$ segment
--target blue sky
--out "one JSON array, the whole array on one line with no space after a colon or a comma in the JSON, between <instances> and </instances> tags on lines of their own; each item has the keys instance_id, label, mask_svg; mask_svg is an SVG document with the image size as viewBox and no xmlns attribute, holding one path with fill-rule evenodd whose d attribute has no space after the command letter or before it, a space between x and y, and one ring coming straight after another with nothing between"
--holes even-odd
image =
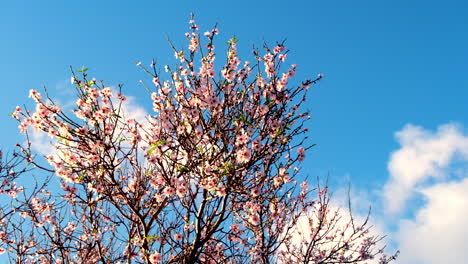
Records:
<instances>
[{"instance_id":1,"label":"blue sky","mask_svg":"<svg viewBox=\"0 0 468 264\"><path fill-rule=\"evenodd\" d=\"M288 62L298 64L297 81L323 72L325 79L311 91L308 106L313 118L309 124L311 142L318 145L308 153L307 164L303 165L302 172L312 177L329 175L337 190L351 182L354 192L372 203L380 226L390 233L391 243L403 250L401 263L443 263L434 258L426 259L407 243L403 243L402 237L416 235L402 230L413 224L424 226L431 214L420 216L443 198L438 197L449 184L460 184L468 175L465 169L468 164L464 149L468 123L467 99L468 95L468 4L464 1L402 1L365 0L347 1L263 1L87 1L71 2L57 1L1 1L0 6L0 81L0 119L2 123L0 146L6 150L22 139L17 134L17 124L6 115L17 105L28 103L28 89L40 89L44 85L61 100L66 101L71 89L69 66L91 68L91 75L104 80L110 85L123 82L127 94L133 95L140 104L148 103L144 90L137 81L146 76L134 66L135 60L147 64L156 57L161 65L174 63L173 55L165 39L166 34L179 46L185 45L183 34L187 29L190 12L194 12L201 29L208 29L217 22L220 30L219 45L234 35L240 39L239 46L247 58L252 44L272 43L286 39L286 44L291 51L288 56ZM414 193L397 212L389 212L389 194L384 190L393 190L392 183L400 183L410 177L415 183L404 191ZM415 149L418 157L435 156L427 161L408 158L404 154ZM420 175L408 168L412 166L420 168L426 166L435 166ZM448 161L440 160L442 148L447 151ZM462 195L453 199L468 202L468 197ZM467 256L467 248L460 248L460 256ZM468 244L468 240L461 237L459 243ZM391 153L402 153L403 158L395 157ZM389 164L398 169L388 171ZM430 147L440 141L441 147ZM406 165L401 160L413 161Z\"/></svg>"}]
</instances>

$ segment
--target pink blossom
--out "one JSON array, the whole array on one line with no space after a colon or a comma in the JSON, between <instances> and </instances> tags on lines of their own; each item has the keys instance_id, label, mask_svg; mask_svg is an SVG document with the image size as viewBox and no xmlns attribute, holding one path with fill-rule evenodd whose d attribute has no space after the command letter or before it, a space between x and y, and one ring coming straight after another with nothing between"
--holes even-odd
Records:
<instances>
[{"instance_id":1,"label":"pink blossom","mask_svg":"<svg viewBox=\"0 0 468 264\"><path fill-rule=\"evenodd\" d=\"M297 151L298 155L299 153L298 159L300 162L304 160L305 156L305 149L302 147L300 147Z\"/></svg>"},{"instance_id":2,"label":"pink blossom","mask_svg":"<svg viewBox=\"0 0 468 264\"><path fill-rule=\"evenodd\" d=\"M159 79L156 77L155 76L152 80L153 84L158 85L159 85Z\"/></svg>"},{"instance_id":3,"label":"pink blossom","mask_svg":"<svg viewBox=\"0 0 468 264\"><path fill-rule=\"evenodd\" d=\"M33 98L36 103L39 103L42 99L41 95L35 90L31 89L29 92L29 97Z\"/></svg>"},{"instance_id":4,"label":"pink blossom","mask_svg":"<svg viewBox=\"0 0 468 264\"><path fill-rule=\"evenodd\" d=\"M123 101L121 102L126 101L126 97L124 96L123 95L123 94L119 92L117 96L119 100Z\"/></svg>"},{"instance_id":5,"label":"pink blossom","mask_svg":"<svg viewBox=\"0 0 468 264\"><path fill-rule=\"evenodd\" d=\"M181 239L183 238L182 234L178 233L174 235L174 239L177 241L183 240Z\"/></svg>"},{"instance_id":6,"label":"pink blossom","mask_svg":"<svg viewBox=\"0 0 468 264\"><path fill-rule=\"evenodd\" d=\"M160 194L162 193L156 193L155 196L154 196L157 202L160 203L164 201L164 197Z\"/></svg>"},{"instance_id":7,"label":"pink blossom","mask_svg":"<svg viewBox=\"0 0 468 264\"><path fill-rule=\"evenodd\" d=\"M251 151L247 148L245 147L240 150L237 151L236 155L236 159L237 163L247 163L250 159Z\"/></svg>"},{"instance_id":8,"label":"pink blossom","mask_svg":"<svg viewBox=\"0 0 468 264\"><path fill-rule=\"evenodd\" d=\"M160 253L158 252L156 252L154 253L149 256L149 261L150 259L151 263L160 263L162 261L162 257Z\"/></svg>"},{"instance_id":9,"label":"pink blossom","mask_svg":"<svg viewBox=\"0 0 468 264\"><path fill-rule=\"evenodd\" d=\"M226 195L226 188L224 186L220 185L216 188L216 194L217 196L221 196L221 197Z\"/></svg>"},{"instance_id":10,"label":"pink blossom","mask_svg":"<svg viewBox=\"0 0 468 264\"><path fill-rule=\"evenodd\" d=\"M276 46L273 50L274 53L276 54L280 52L284 51L285 47L281 45L277 45L279 46Z\"/></svg>"},{"instance_id":11,"label":"pink blossom","mask_svg":"<svg viewBox=\"0 0 468 264\"><path fill-rule=\"evenodd\" d=\"M259 137L255 138L252 142L252 149L255 151L260 151L262 147L261 139L262 138Z\"/></svg>"},{"instance_id":12,"label":"pink blossom","mask_svg":"<svg viewBox=\"0 0 468 264\"><path fill-rule=\"evenodd\" d=\"M185 196L187 189L188 188L184 185L180 185L182 186L178 186L176 192L177 195L182 198Z\"/></svg>"},{"instance_id":13,"label":"pink blossom","mask_svg":"<svg viewBox=\"0 0 468 264\"><path fill-rule=\"evenodd\" d=\"M273 180L275 186L278 186L282 184L283 182L283 180L279 177L274 177Z\"/></svg>"},{"instance_id":14,"label":"pink blossom","mask_svg":"<svg viewBox=\"0 0 468 264\"><path fill-rule=\"evenodd\" d=\"M249 222L253 225L258 225L260 221L260 217L256 214L253 215L248 218Z\"/></svg>"},{"instance_id":15,"label":"pink blossom","mask_svg":"<svg viewBox=\"0 0 468 264\"><path fill-rule=\"evenodd\" d=\"M168 197L169 197L175 194L175 189L173 187L167 186L164 190L164 192L163 190L165 196Z\"/></svg>"},{"instance_id":16,"label":"pink blossom","mask_svg":"<svg viewBox=\"0 0 468 264\"><path fill-rule=\"evenodd\" d=\"M249 142L250 138L245 132L246 131L242 130L240 136L239 134L236 138L236 146L241 146L247 144Z\"/></svg>"},{"instance_id":17,"label":"pink blossom","mask_svg":"<svg viewBox=\"0 0 468 264\"><path fill-rule=\"evenodd\" d=\"M256 197L260 195L260 193L259 189L255 187L256 188L252 188L251 191L251 195L254 197Z\"/></svg>"},{"instance_id":18,"label":"pink blossom","mask_svg":"<svg viewBox=\"0 0 468 264\"><path fill-rule=\"evenodd\" d=\"M112 97L112 92L110 87L106 87L102 89L99 92L100 95L106 97Z\"/></svg>"},{"instance_id":19,"label":"pink blossom","mask_svg":"<svg viewBox=\"0 0 468 264\"><path fill-rule=\"evenodd\" d=\"M137 182L136 178L132 178L128 184L127 187L127 191L130 192L136 192L137 188L137 186L138 182Z\"/></svg>"},{"instance_id":20,"label":"pink blossom","mask_svg":"<svg viewBox=\"0 0 468 264\"><path fill-rule=\"evenodd\" d=\"M286 60L287 54L280 54L278 57L278 59L282 61L283 62Z\"/></svg>"},{"instance_id":21,"label":"pink blossom","mask_svg":"<svg viewBox=\"0 0 468 264\"><path fill-rule=\"evenodd\" d=\"M190 41L189 49L193 52L194 52L198 49L199 43L198 36L193 36Z\"/></svg>"}]
</instances>

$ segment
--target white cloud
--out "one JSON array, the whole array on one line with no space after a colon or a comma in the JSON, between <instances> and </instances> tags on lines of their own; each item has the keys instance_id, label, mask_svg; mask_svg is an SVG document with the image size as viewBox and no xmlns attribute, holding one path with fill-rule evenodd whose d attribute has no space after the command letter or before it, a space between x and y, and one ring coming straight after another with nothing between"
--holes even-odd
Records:
<instances>
[{"instance_id":1,"label":"white cloud","mask_svg":"<svg viewBox=\"0 0 468 264\"><path fill-rule=\"evenodd\" d=\"M123 102L122 107L123 117L126 119L134 119L140 123L146 125L147 125L146 119L148 116L148 114L144 108L140 106L135 102L135 98L131 96L127 96L127 100ZM112 93L116 94L115 89ZM113 100L117 101L117 98Z\"/></svg>"},{"instance_id":2,"label":"white cloud","mask_svg":"<svg viewBox=\"0 0 468 264\"><path fill-rule=\"evenodd\" d=\"M29 129L29 134L30 138L29 139L31 143L31 149L38 154L44 156L49 155L55 152L55 150L53 147L52 138L47 135L47 133L40 131L35 131L31 129L30 131ZM22 145L27 145L27 142Z\"/></svg>"},{"instance_id":3,"label":"white cloud","mask_svg":"<svg viewBox=\"0 0 468 264\"><path fill-rule=\"evenodd\" d=\"M400 131L395 134L396 138L402 147L392 154L388 165L388 169L390 173L390 180L384 187L384 196L387 212L392 213L399 213L405 206L405 202L409 199L417 192L417 188L431 179L442 180L447 177L447 169L457 156L466 161L468 160L468 136L463 135L460 127L454 124L441 125L435 133L410 124L406 126Z\"/></svg>"},{"instance_id":4,"label":"white cloud","mask_svg":"<svg viewBox=\"0 0 468 264\"><path fill-rule=\"evenodd\" d=\"M401 148L392 153L388 165L390 177L384 188L383 196L385 212L396 217L412 202L411 198L417 194L422 198L423 204L415 209L412 218L396 220L397 228L393 235L401 253L396 263L435 264L460 263L468 259L468 207L468 176L466 168L468 164L468 136L457 124L447 124L439 126L435 132L409 124L395 134ZM461 163L461 170L458 166L457 162ZM392 224L387 219L386 224Z\"/></svg>"},{"instance_id":5,"label":"white cloud","mask_svg":"<svg viewBox=\"0 0 468 264\"><path fill-rule=\"evenodd\" d=\"M458 182L443 183L427 188L420 190L427 200L427 204L418 211L414 219L401 221L397 238L401 251L401 255L399 256L398 263L420 263L429 264L462 263L468 259L468 214L468 178Z\"/></svg>"}]
</instances>

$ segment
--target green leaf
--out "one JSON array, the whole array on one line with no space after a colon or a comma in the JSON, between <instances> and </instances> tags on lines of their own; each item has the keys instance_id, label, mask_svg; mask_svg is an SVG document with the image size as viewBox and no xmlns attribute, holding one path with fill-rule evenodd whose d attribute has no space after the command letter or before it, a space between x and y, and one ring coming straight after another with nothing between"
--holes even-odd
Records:
<instances>
[{"instance_id":1,"label":"green leaf","mask_svg":"<svg viewBox=\"0 0 468 264\"><path fill-rule=\"evenodd\" d=\"M123 142L127 140L125 138L121 138L119 141L119 142Z\"/></svg>"},{"instance_id":2,"label":"green leaf","mask_svg":"<svg viewBox=\"0 0 468 264\"><path fill-rule=\"evenodd\" d=\"M11 117L12 115L13 117L14 112L12 112L7 115Z\"/></svg>"},{"instance_id":3,"label":"green leaf","mask_svg":"<svg viewBox=\"0 0 468 264\"><path fill-rule=\"evenodd\" d=\"M154 169L150 169L149 171L145 173L145 176L151 175L153 173Z\"/></svg>"},{"instance_id":4,"label":"green leaf","mask_svg":"<svg viewBox=\"0 0 468 264\"><path fill-rule=\"evenodd\" d=\"M247 120L245 115L241 115L239 118L239 120L249 125L253 125L251 124L253 123Z\"/></svg>"},{"instance_id":5,"label":"green leaf","mask_svg":"<svg viewBox=\"0 0 468 264\"><path fill-rule=\"evenodd\" d=\"M82 66L82 69L77 70L77 72L82 72L83 73L89 70L89 68L84 68L86 67Z\"/></svg>"},{"instance_id":6,"label":"green leaf","mask_svg":"<svg viewBox=\"0 0 468 264\"><path fill-rule=\"evenodd\" d=\"M226 176L225 175L229 174L229 172L234 166L235 165L228 162L226 163L225 163L221 169L223 170L222 173L221 177L222 176Z\"/></svg>"},{"instance_id":7,"label":"green leaf","mask_svg":"<svg viewBox=\"0 0 468 264\"><path fill-rule=\"evenodd\" d=\"M85 178L85 174L84 174L80 175L80 177L78 178L78 182L83 182L81 181Z\"/></svg>"},{"instance_id":8,"label":"green leaf","mask_svg":"<svg viewBox=\"0 0 468 264\"><path fill-rule=\"evenodd\" d=\"M155 240L160 238L157 236L149 236L145 237L145 238L150 241Z\"/></svg>"},{"instance_id":9,"label":"green leaf","mask_svg":"<svg viewBox=\"0 0 468 264\"><path fill-rule=\"evenodd\" d=\"M148 152L149 155L152 155L153 151L154 153L155 148L161 145L166 143L168 141L166 140L160 140L160 141L153 143L150 145L151 147Z\"/></svg>"},{"instance_id":10,"label":"green leaf","mask_svg":"<svg viewBox=\"0 0 468 264\"><path fill-rule=\"evenodd\" d=\"M155 146L151 147L148 151L148 154L151 155L152 155L152 154L154 151L156 147Z\"/></svg>"},{"instance_id":11,"label":"green leaf","mask_svg":"<svg viewBox=\"0 0 468 264\"><path fill-rule=\"evenodd\" d=\"M236 39L238 38L234 36L234 37L230 39L230 40L225 43L227 44L233 44L238 42L240 40Z\"/></svg>"},{"instance_id":12,"label":"green leaf","mask_svg":"<svg viewBox=\"0 0 468 264\"><path fill-rule=\"evenodd\" d=\"M189 169L185 167L180 167L182 168L179 168L178 172L182 173L186 173L190 171Z\"/></svg>"},{"instance_id":13,"label":"green leaf","mask_svg":"<svg viewBox=\"0 0 468 264\"><path fill-rule=\"evenodd\" d=\"M153 143L152 146L159 146L166 143L168 141L166 140L160 140L160 141Z\"/></svg>"},{"instance_id":14,"label":"green leaf","mask_svg":"<svg viewBox=\"0 0 468 264\"><path fill-rule=\"evenodd\" d=\"M205 150L201 147L197 147L197 151L198 149L199 153L204 154L205 152Z\"/></svg>"}]
</instances>

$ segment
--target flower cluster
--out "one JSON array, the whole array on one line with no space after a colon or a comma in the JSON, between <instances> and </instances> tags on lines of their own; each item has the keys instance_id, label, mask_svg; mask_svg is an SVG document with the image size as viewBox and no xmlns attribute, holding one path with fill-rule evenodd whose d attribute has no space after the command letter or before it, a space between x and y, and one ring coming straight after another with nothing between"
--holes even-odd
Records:
<instances>
[{"instance_id":1,"label":"flower cluster","mask_svg":"<svg viewBox=\"0 0 468 264\"><path fill-rule=\"evenodd\" d=\"M285 66L288 51L282 42L271 49L265 46L264 55L257 49L253 49L254 63L240 60L237 48L238 38L229 39L225 64L216 68L214 39L218 32L217 27L204 33L208 43L203 47L198 27L192 18L187 36L188 51L177 49L172 45L178 64L174 68L166 67L167 76L159 75L154 61L149 69L137 63L150 77L154 90L150 96L154 112L141 120L126 118L126 98L121 92L87 77L86 69L80 70L82 77L73 73L72 82L76 87L78 97L71 117L49 99L44 100L39 92L31 90L30 95L36 103L35 112L22 111L18 106L12 116L20 122L19 130L27 135L31 129L47 133L54 140L54 152L45 157L52 168L46 168L34 160L28 145L22 149L26 158L39 167L53 172L60 179L62 191L61 202L53 202L51 195L39 194L24 203L29 206L21 212L21 217L35 223L30 233L36 238L28 250L21 250L12 242L6 243L9 250L28 259L25 263L51 263L55 261L89 263L201 263L268 263L276 259L297 260L298 253L318 261L333 257L339 252L329 247L304 253L293 245L291 233L299 218L317 209L305 182L297 188L298 164L304 160L306 150L312 146L306 145L304 123L310 116L299 111L310 85L316 83L321 77L293 86L290 82L296 71L296 65ZM358 261L375 256L371 249L375 240L365 240ZM322 236L323 240L334 241L336 237ZM353 260L354 250L348 255L341 255Z\"/></svg>"}]
</instances>

